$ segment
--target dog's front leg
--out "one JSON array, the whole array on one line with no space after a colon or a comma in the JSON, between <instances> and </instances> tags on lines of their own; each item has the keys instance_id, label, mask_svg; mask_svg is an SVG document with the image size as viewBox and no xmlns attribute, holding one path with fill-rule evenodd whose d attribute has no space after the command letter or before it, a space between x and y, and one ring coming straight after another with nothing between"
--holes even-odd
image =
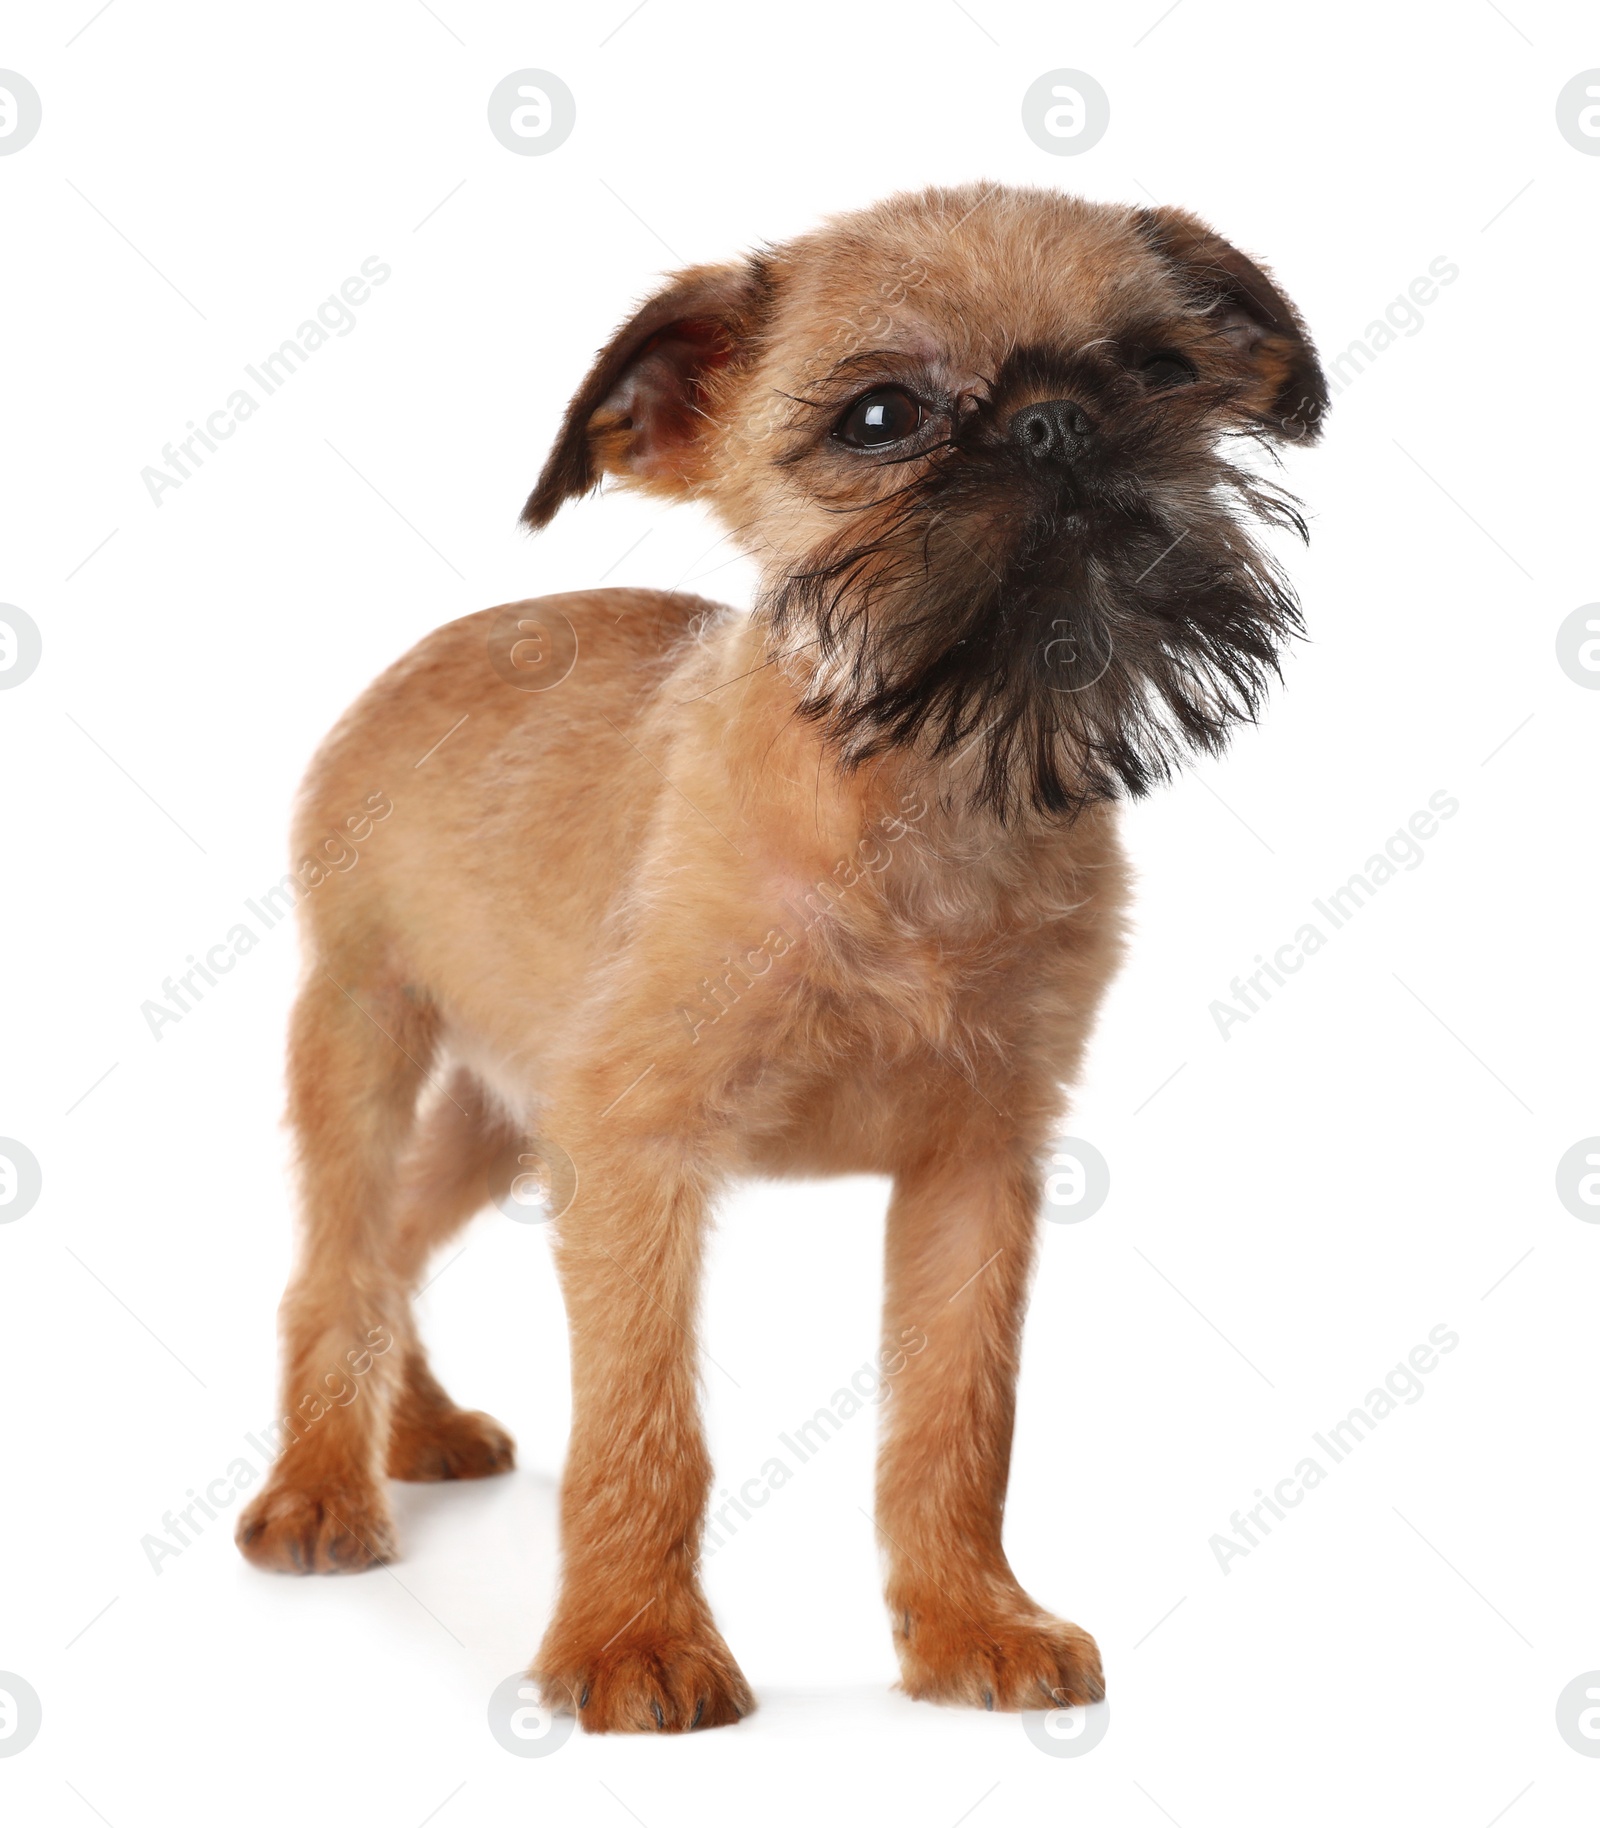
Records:
<instances>
[{"instance_id":1,"label":"dog's front leg","mask_svg":"<svg viewBox=\"0 0 1600 1828\"><path fill-rule=\"evenodd\" d=\"M1105 1690L1094 1639L1036 1606L1012 1575L1001 1541L1022 1322L1035 1241L1040 1189L1036 1166L1017 1149L946 1144L934 1155L897 1179L888 1222L884 1365L891 1390L880 1452L877 1503L879 1530L888 1564L887 1594L905 1690L913 1696L1001 1709L1052 1708L1098 1700Z\"/></svg>"},{"instance_id":2,"label":"dog's front leg","mask_svg":"<svg viewBox=\"0 0 1600 1828\"><path fill-rule=\"evenodd\" d=\"M636 1100L626 1134L586 1125L588 1142L569 1129L579 1188L572 1209L559 1221L558 1262L571 1333L573 1422L562 1496L563 1575L556 1610L534 1663L548 1705L572 1712L589 1731L679 1731L734 1722L754 1706L751 1692L711 1618L696 1569L712 1470L700 1423L694 1333L708 1190L687 1142L662 1138L654 1115L639 1115L648 1092Z\"/></svg>"}]
</instances>

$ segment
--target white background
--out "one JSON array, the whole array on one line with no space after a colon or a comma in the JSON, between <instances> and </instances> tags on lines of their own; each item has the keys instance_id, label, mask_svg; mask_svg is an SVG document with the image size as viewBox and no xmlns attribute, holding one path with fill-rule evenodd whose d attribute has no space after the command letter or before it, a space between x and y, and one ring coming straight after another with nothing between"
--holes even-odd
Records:
<instances>
[{"instance_id":1,"label":"white background","mask_svg":"<svg viewBox=\"0 0 1600 1828\"><path fill-rule=\"evenodd\" d=\"M248 6L11 6L0 55L42 94L43 130L0 169L5 346L0 591L44 632L38 673L0 699L7 870L0 1128L40 1158L44 1196L0 1237L0 1387L5 1393L0 1660L43 1697L41 1736L0 1768L0 1812L17 1822L685 1823L704 1820L1175 1823L1406 1821L1520 1828L1593 1818L1600 1768L1557 1736L1556 1694L1600 1661L1593 1456L1600 1235L1557 1202L1556 1161L1600 1125L1593 1074L1594 737L1600 702L1557 667L1556 628L1593 597L1596 160L1557 134L1555 96L1600 50L1579 10L1527 0L1423 6L889 4L518 6L484 0ZM520 1469L497 1483L396 1491L406 1559L360 1579L293 1582L246 1568L225 1517L155 1574L140 1539L226 1467L274 1410L274 1311L288 1262L281 1061L296 942L282 926L158 1043L139 1010L284 870L290 795L319 737L368 678L433 625L486 605L608 579L747 598L752 578L695 511L603 496L529 543L515 517L589 354L664 269L725 255L899 188L984 177L1192 207L1273 266L1331 355L1444 255L1461 275L1337 400L1324 448L1287 460L1313 519L1310 552L1291 555L1312 630L1261 728L1126 819L1139 877L1137 941L1096 1036L1072 1125L1110 1160L1112 1196L1088 1223L1048 1227L1025 1353L1007 1545L1028 1588L1098 1634L1110 1677L1111 1730L1087 1756L1047 1758L1011 1718L933 1708L898 1697L870 1527L872 1416L857 1417L709 1566L717 1615L762 1704L745 1725L678 1741L573 1738L548 1758L509 1757L486 1730L487 1695L532 1654L553 1592L555 1494L567 1418L565 1331L543 1232L487 1215L425 1299L441 1377L516 1433ZM749 1187L724 1211L707 1298L707 1410L721 1479L743 1480L875 1350L883 1185ZM393 276L192 480L153 506L139 475L373 254ZM1222 1572L1208 1543L1440 1322L1461 1345L1255 1552ZM1222 1039L1208 1008L1442 788L1461 811L1268 1006ZM489 90L526 66L557 71L577 96L577 130L548 157L514 157L486 129ZM1046 154L1021 129L1023 91L1060 66L1091 71L1111 96L1110 132L1081 157Z\"/></svg>"}]
</instances>

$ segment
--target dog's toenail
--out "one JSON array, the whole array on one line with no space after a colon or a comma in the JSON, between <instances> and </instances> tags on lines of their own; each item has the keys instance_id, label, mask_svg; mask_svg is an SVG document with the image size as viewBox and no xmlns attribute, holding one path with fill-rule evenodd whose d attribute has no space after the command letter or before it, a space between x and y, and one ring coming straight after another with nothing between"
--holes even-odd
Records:
<instances>
[{"instance_id":1,"label":"dog's toenail","mask_svg":"<svg viewBox=\"0 0 1600 1828\"><path fill-rule=\"evenodd\" d=\"M664 1717L659 1702L652 1700L651 1705L658 1730L664 1729Z\"/></svg>"},{"instance_id":2,"label":"dog's toenail","mask_svg":"<svg viewBox=\"0 0 1600 1828\"><path fill-rule=\"evenodd\" d=\"M705 1703L705 1697L700 1697L690 1724L692 1730L698 1726L703 1714Z\"/></svg>"},{"instance_id":3,"label":"dog's toenail","mask_svg":"<svg viewBox=\"0 0 1600 1828\"><path fill-rule=\"evenodd\" d=\"M984 1704L986 1711L993 1711L994 1706L993 1693L989 1690L984 1691Z\"/></svg>"},{"instance_id":4,"label":"dog's toenail","mask_svg":"<svg viewBox=\"0 0 1600 1828\"><path fill-rule=\"evenodd\" d=\"M590 1687L586 1684L583 1688L578 1700L578 1706L580 1711L587 1707L590 1696Z\"/></svg>"}]
</instances>

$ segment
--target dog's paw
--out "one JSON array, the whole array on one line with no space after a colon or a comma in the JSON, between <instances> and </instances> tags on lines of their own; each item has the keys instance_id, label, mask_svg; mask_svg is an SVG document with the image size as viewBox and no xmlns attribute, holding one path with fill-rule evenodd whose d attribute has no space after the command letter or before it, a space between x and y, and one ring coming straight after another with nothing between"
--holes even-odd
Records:
<instances>
[{"instance_id":1,"label":"dog's paw","mask_svg":"<svg viewBox=\"0 0 1600 1828\"><path fill-rule=\"evenodd\" d=\"M947 1603L936 1608L903 1611L896 1617L895 1634L904 1690L913 1697L1007 1712L1084 1705L1104 1699L1105 1685L1099 1652L1093 1638L1080 1628L1040 1611L1001 1615L974 1607L970 1612Z\"/></svg>"},{"instance_id":2,"label":"dog's paw","mask_svg":"<svg viewBox=\"0 0 1600 1828\"><path fill-rule=\"evenodd\" d=\"M754 1709L754 1696L720 1635L709 1624L688 1635L626 1632L589 1654L551 1653L548 1640L534 1673L548 1708L575 1714L581 1726L589 1732L682 1732L735 1723Z\"/></svg>"},{"instance_id":3,"label":"dog's paw","mask_svg":"<svg viewBox=\"0 0 1600 1828\"><path fill-rule=\"evenodd\" d=\"M269 1484L241 1513L234 1540L247 1561L267 1570L302 1574L360 1572L396 1558L395 1539L386 1506L376 1494L349 1487L302 1489L287 1484Z\"/></svg>"},{"instance_id":4,"label":"dog's paw","mask_svg":"<svg viewBox=\"0 0 1600 1828\"><path fill-rule=\"evenodd\" d=\"M511 1436L492 1418L480 1412L452 1409L439 1411L412 1425L397 1420L388 1451L387 1472L394 1479L412 1482L431 1482L483 1478L510 1470L515 1465L515 1445Z\"/></svg>"}]
</instances>

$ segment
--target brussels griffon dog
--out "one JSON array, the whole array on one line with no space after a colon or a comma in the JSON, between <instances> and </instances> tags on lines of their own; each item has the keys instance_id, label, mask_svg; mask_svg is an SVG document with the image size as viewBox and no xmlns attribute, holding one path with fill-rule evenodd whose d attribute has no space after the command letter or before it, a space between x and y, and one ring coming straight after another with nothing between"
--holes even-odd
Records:
<instances>
[{"instance_id":1,"label":"brussels griffon dog","mask_svg":"<svg viewBox=\"0 0 1600 1828\"><path fill-rule=\"evenodd\" d=\"M1020 1340L1047 1150L1120 947L1126 883L1114 802L1145 793L1256 714L1300 614L1259 528L1303 528L1292 501L1239 456L1318 433L1328 391L1300 316L1266 271L1186 212L1087 203L1047 191L975 187L903 196L742 260L676 275L607 344L574 397L523 516L536 529L602 479L707 505L761 572L753 613L659 590L595 589L490 609L438 629L380 678L331 735L310 772L295 829L308 968L291 1023L290 1104L304 1184L301 1256L284 1304L283 1453L239 1524L239 1546L260 1567L306 1572L363 1569L396 1553L384 1480L473 1478L509 1468L513 1442L490 1417L457 1407L432 1375L409 1310L430 1252L492 1198L543 1202L570 1321L573 1419L562 1497L563 1582L533 1669L547 1700L594 1730L682 1730L737 1721L753 1697L712 1619L696 1569L712 1474L697 1407L696 1289L713 1201L735 1175L889 1175L878 1520L902 1683L910 1695L1008 1710L1092 1702L1105 1686L1093 1638L1040 1608L1014 1577L1001 1542Z\"/></svg>"}]
</instances>

